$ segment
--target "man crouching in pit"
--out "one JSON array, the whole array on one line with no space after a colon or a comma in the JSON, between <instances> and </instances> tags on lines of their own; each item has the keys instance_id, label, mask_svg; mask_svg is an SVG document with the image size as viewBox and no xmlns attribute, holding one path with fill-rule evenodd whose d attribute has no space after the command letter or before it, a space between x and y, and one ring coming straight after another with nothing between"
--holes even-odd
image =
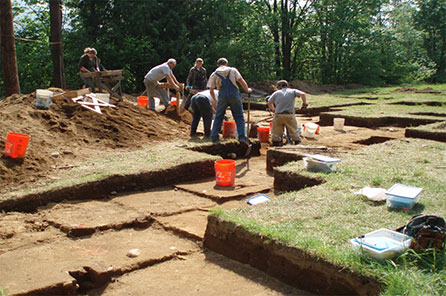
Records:
<instances>
[{"instance_id":1,"label":"man crouching in pit","mask_svg":"<svg viewBox=\"0 0 446 296\"><path fill-rule=\"evenodd\" d=\"M308 105L306 101L306 95L304 92L297 89L288 88L288 82L285 80L281 80L277 82L277 88L278 90L273 93L268 100L268 105L271 111L274 112L274 116L272 130L272 146L281 146L283 143L282 137L284 132L284 127L286 127L289 135L294 144L298 144L301 142L299 136L297 122L295 116L295 97L301 97L303 103L301 109L305 109Z\"/></svg>"}]
</instances>

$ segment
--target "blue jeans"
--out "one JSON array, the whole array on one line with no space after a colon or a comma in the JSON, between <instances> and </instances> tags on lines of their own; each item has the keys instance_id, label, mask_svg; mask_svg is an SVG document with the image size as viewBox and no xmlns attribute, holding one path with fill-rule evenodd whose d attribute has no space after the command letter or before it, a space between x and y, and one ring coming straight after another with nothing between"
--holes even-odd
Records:
<instances>
[{"instance_id":1,"label":"blue jeans","mask_svg":"<svg viewBox=\"0 0 446 296\"><path fill-rule=\"evenodd\" d=\"M223 98L219 97L214 122L211 133L211 138L213 142L218 141L219 137L219 133L221 130L223 120L227 107L230 106L233 117L236 123L239 141L246 141L247 139L245 132L245 122L242 103L240 96L236 97L229 97Z\"/></svg>"},{"instance_id":2,"label":"blue jeans","mask_svg":"<svg viewBox=\"0 0 446 296\"><path fill-rule=\"evenodd\" d=\"M191 106L193 110L193 118L191 126L191 130L190 132L191 136L196 134L196 131L201 117L203 118L204 132L205 137L210 137L210 132L212 121L212 108L208 98L199 94L197 94L191 97Z\"/></svg>"}]
</instances>

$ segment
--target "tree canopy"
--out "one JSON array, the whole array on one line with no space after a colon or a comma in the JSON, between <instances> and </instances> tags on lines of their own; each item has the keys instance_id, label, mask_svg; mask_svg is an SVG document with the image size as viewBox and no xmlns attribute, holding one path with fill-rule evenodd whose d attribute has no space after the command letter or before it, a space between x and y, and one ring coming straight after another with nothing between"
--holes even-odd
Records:
<instances>
[{"instance_id":1,"label":"tree canopy","mask_svg":"<svg viewBox=\"0 0 446 296\"><path fill-rule=\"evenodd\" d=\"M360 83L371 85L392 84L425 80L433 82L446 82L446 0L421 0L417 1L395 0L244 0L230 1L208 0L99 0L62 0L63 18L62 34L64 67L67 89L78 89L82 83L78 75L78 61L85 47L95 47L106 69L123 69L125 74L124 92L137 93L143 90L143 77L148 70L172 57L177 59L176 76L183 82L196 57L202 57L209 72L214 70L219 57L227 57L231 65L238 68L247 81L272 79L310 80L316 83L333 83L337 84ZM24 93L51 86L54 82L50 36L50 8L47 0L12 0L17 61L20 87ZM4 91L3 78L0 91Z\"/></svg>"}]
</instances>

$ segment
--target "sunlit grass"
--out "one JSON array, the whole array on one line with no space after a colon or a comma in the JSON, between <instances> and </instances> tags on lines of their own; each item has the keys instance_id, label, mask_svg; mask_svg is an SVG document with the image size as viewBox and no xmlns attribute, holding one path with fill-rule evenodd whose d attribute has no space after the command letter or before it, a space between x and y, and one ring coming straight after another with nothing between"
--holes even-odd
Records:
<instances>
[{"instance_id":1,"label":"sunlit grass","mask_svg":"<svg viewBox=\"0 0 446 296\"><path fill-rule=\"evenodd\" d=\"M446 144L416 139L400 139L368 147L344 156L338 166L337 171L327 174L306 172L301 161L291 163L281 169L296 173L323 177L327 182L318 186L306 188L297 192L291 192L278 196L269 202L258 206L216 213L223 218L239 224L253 232L298 248L322 258L342 268L346 267L381 280L388 286L385 295L439 295L446 293L445 283L446 279L444 256L438 259L435 269L415 263L421 260L406 255L392 263L377 263L371 260L366 260L352 250L349 240L359 235L381 228L395 229L407 223L414 214L427 213L446 217L446 185L444 181L445 167L440 165L446 163ZM375 203L353 193L366 186L389 189L395 182L424 188L419 201L410 211L389 210L384 203ZM413 276L418 280L413 283Z\"/></svg>"}]
</instances>

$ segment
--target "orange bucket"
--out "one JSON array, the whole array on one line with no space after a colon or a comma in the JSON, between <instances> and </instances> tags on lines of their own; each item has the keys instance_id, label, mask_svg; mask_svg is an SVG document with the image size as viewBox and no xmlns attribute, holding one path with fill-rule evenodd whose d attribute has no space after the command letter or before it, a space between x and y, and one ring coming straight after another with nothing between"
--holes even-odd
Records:
<instances>
[{"instance_id":1,"label":"orange bucket","mask_svg":"<svg viewBox=\"0 0 446 296\"><path fill-rule=\"evenodd\" d=\"M233 121L224 121L223 124L223 137L225 138L229 137L234 138L236 137L236 123Z\"/></svg>"},{"instance_id":2,"label":"orange bucket","mask_svg":"<svg viewBox=\"0 0 446 296\"><path fill-rule=\"evenodd\" d=\"M235 160L231 160L223 159L224 160L219 160L215 161L214 165L216 174L216 185L223 186L234 186L235 180L235 169L236 165Z\"/></svg>"},{"instance_id":3,"label":"orange bucket","mask_svg":"<svg viewBox=\"0 0 446 296\"><path fill-rule=\"evenodd\" d=\"M269 140L269 129L267 126L266 128L262 127L258 127L257 130L258 134L258 138L260 141L261 142L268 142Z\"/></svg>"},{"instance_id":4,"label":"orange bucket","mask_svg":"<svg viewBox=\"0 0 446 296\"><path fill-rule=\"evenodd\" d=\"M28 142L29 144L29 135L17 133L12 133L12 132L7 134L7 137L5 146L5 150L4 155L13 158L24 158L26 153Z\"/></svg>"},{"instance_id":5,"label":"orange bucket","mask_svg":"<svg viewBox=\"0 0 446 296\"><path fill-rule=\"evenodd\" d=\"M137 101L138 101L138 105L142 107L146 107L148 103L148 97L146 96L138 96Z\"/></svg>"}]
</instances>

